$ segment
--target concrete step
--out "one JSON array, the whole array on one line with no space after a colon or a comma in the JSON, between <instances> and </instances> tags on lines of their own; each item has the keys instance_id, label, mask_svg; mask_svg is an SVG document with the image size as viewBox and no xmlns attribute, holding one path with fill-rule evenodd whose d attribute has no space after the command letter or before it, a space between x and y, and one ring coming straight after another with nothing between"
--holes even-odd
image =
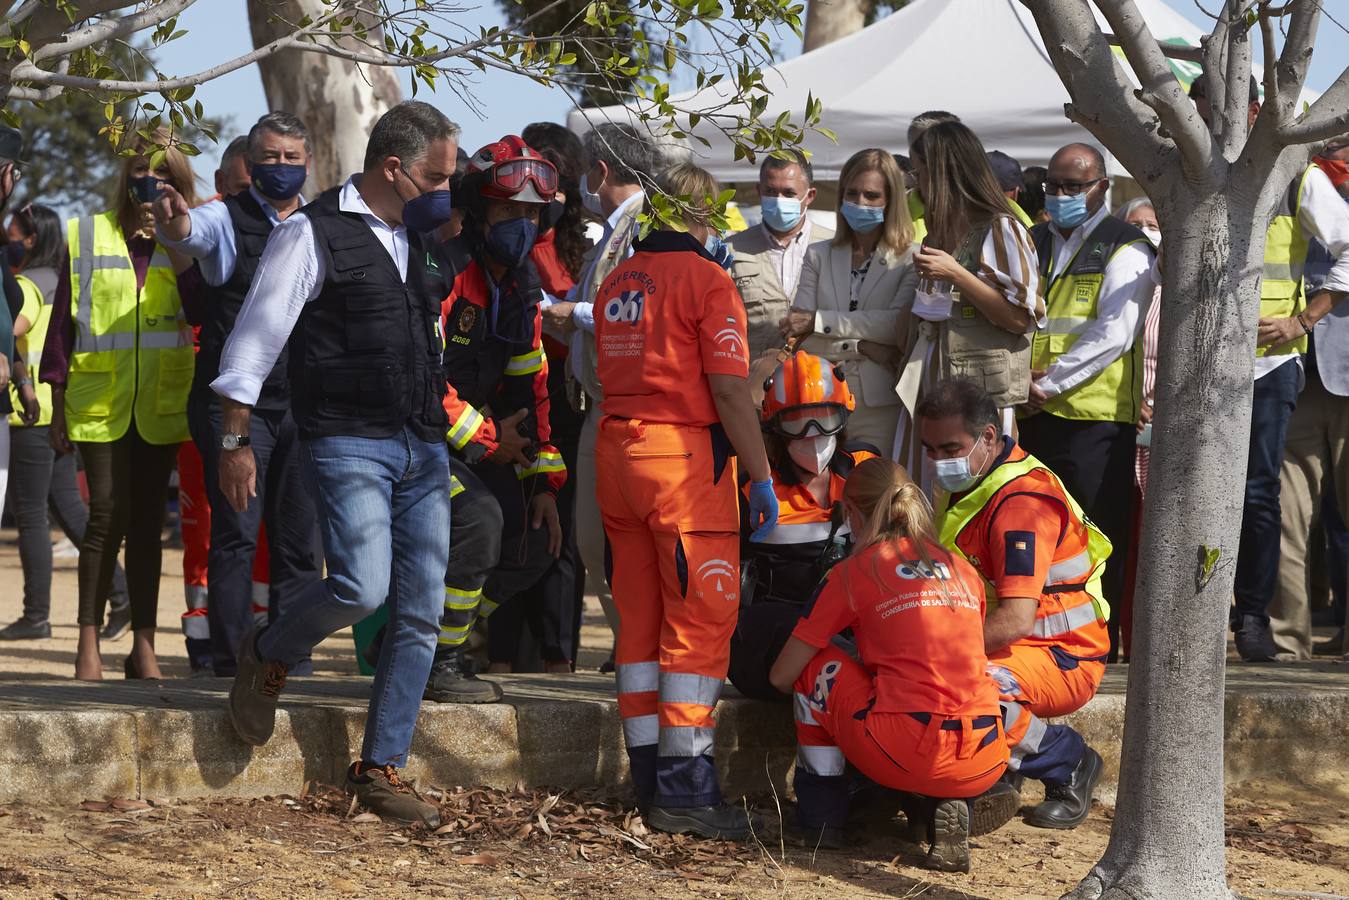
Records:
<instances>
[{"instance_id":1,"label":"concrete step","mask_svg":"<svg viewBox=\"0 0 1349 900\"><path fill-rule=\"evenodd\" d=\"M287 685L273 738L265 747L251 748L236 739L224 710L229 680L204 679L139 682L9 681L0 686L0 801L68 801L101 797L170 798L210 795L255 796L298 793L307 780L338 783L360 748L370 681L357 677L292 678ZM520 675L500 677L507 701L483 706L423 705L406 775L425 784L576 787L619 784L626 776L626 761L611 676L580 674L571 676ZM1349 796L1349 757L1343 742L1349 715L1349 664L1327 663L1234 667L1227 675L1226 776L1229 787L1251 782L1305 786ZM782 786L794 754L791 706L740 699L730 687L718 710L718 757L728 795ZM1113 802L1123 724L1126 666L1110 670L1097 698L1068 719L1105 758L1107 769L1099 797Z\"/></svg>"}]
</instances>

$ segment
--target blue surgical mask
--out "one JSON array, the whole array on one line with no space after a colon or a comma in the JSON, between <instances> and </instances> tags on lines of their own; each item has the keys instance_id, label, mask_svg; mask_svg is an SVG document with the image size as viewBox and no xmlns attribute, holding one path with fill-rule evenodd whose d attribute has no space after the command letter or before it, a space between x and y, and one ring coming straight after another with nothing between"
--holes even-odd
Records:
<instances>
[{"instance_id":1,"label":"blue surgical mask","mask_svg":"<svg viewBox=\"0 0 1349 900\"><path fill-rule=\"evenodd\" d=\"M938 485L943 489L952 494L963 492L973 486L978 478L971 472L970 459L975 449L980 445L981 441L977 441L966 456L949 459L934 460L935 478Z\"/></svg>"},{"instance_id":2,"label":"blue surgical mask","mask_svg":"<svg viewBox=\"0 0 1349 900\"><path fill-rule=\"evenodd\" d=\"M801 219L803 210L801 201L797 198L777 197L762 197L761 202L761 210L764 223L773 231L780 233L785 233L794 229Z\"/></svg>"},{"instance_id":3,"label":"blue surgical mask","mask_svg":"<svg viewBox=\"0 0 1349 900\"><path fill-rule=\"evenodd\" d=\"M426 233L433 231L450 220L453 210L450 190L437 190L423 193L405 202L402 213L402 221L407 230Z\"/></svg>"},{"instance_id":4,"label":"blue surgical mask","mask_svg":"<svg viewBox=\"0 0 1349 900\"><path fill-rule=\"evenodd\" d=\"M1073 196L1067 196L1051 194L1046 194L1045 201L1045 208L1053 223L1056 227L1071 229L1075 228L1088 218L1087 198L1087 191Z\"/></svg>"},{"instance_id":5,"label":"blue surgical mask","mask_svg":"<svg viewBox=\"0 0 1349 900\"><path fill-rule=\"evenodd\" d=\"M301 192L307 176L306 166L286 163L257 163L252 165L251 176L253 186L266 198L283 201L292 199Z\"/></svg>"},{"instance_id":6,"label":"blue surgical mask","mask_svg":"<svg viewBox=\"0 0 1349 900\"><path fill-rule=\"evenodd\" d=\"M158 197L167 181L153 175L128 178L128 187L133 197L140 203L153 203Z\"/></svg>"},{"instance_id":7,"label":"blue surgical mask","mask_svg":"<svg viewBox=\"0 0 1349 900\"><path fill-rule=\"evenodd\" d=\"M852 230L858 233L867 233L882 225L885 219L885 207L879 206L865 206L848 201L844 201L841 208L841 214Z\"/></svg>"},{"instance_id":8,"label":"blue surgical mask","mask_svg":"<svg viewBox=\"0 0 1349 900\"><path fill-rule=\"evenodd\" d=\"M717 232L710 232L704 243L704 249L713 260L729 271L733 263L733 254L729 246Z\"/></svg>"},{"instance_id":9,"label":"blue surgical mask","mask_svg":"<svg viewBox=\"0 0 1349 900\"><path fill-rule=\"evenodd\" d=\"M490 227L486 241L487 250L497 261L509 268L519 266L529 255L537 239L538 229L535 222L525 217L521 217L498 222Z\"/></svg>"}]
</instances>

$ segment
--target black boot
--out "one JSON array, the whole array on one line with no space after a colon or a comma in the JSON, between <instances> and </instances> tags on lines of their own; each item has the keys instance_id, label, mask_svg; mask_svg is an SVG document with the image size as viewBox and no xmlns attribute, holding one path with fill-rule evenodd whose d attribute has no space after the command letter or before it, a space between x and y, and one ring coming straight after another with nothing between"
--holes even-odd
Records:
<instances>
[{"instance_id":1,"label":"black boot","mask_svg":"<svg viewBox=\"0 0 1349 900\"><path fill-rule=\"evenodd\" d=\"M1277 649L1268 623L1255 616L1242 616L1234 634L1235 646L1244 662L1270 662L1275 660Z\"/></svg>"},{"instance_id":2,"label":"black boot","mask_svg":"<svg viewBox=\"0 0 1349 900\"><path fill-rule=\"evenodd\" d=\"M645 816L646 824L656 830L674 834L691 833L710 839L737 840L746 840L755 832L761 832L763 828L761 818L741 807L723 804L718 806L675 808L652 805Z\"/></svg>"},{"instance_id":3,"label":"black boot","mask_svg":"<svg viewBox=\"0 0 1349 900\"><path fill-rule=\"evenodd\" d=\"M969 843L970 831L969 808L965 799L939 801L934 810L932 840L929 850L922 864L925 869L948 872L970 872L970 850Z\"/></svg>"},{"instance_id":4,"label":"black boot","mask_svg":"<svg viewBox=\"0 0 1349 900\"><path fill-rule=\"evenodd\" d=\"M0 641L37 640L51 638L51 629L49 621L33 622L25 618L21 618L0 630Z\"/></svg>"},{"instance_id":5,"label":"black boot","mask_svg":"<svg viewBox=\"0 0 1349 900\"><path fill-rule=\"evenodd\" d=\"M473 704L498 702L502 697L502 689L493 682L481 680L466 667L461 650L439 656L433 663L423 699L443 703L464 703Z\"/></svg>"},{"instance_id":6,"label":"black boot","mask_svg":"<svg viewBox=\"0 0 1349 900\"><path fill-rule=\"evenodd\" d=\"M119 598L111 598L104 626L100 633L100 639L108 641L115 640L127 633L131 623L131 615L129 599L124 595Z\"/></svg>"},{"instance_id":7,"label":"black boot","mask_svg":"<svg viewBox=\"0 0 1349 900\"><path fill-rule=\"evenodd\" d=\"M1045 783L1045 800L1031 811L1025 819L1027 824L1037 827L1059 829L1073 829L1086 819L1091 807L1093 791L1102 774L1103 762L1099 754L1087 746L1082 757L1067 783L1057 784Z\"/></svg>"},{"instance_id":8,"label":"black boot","mask_svg":"<svg viewBox=\"0 0 1349 900\"><path fill-rule=\"evenodd\" d=\"M969 832L972 837L990 833L1000 828L1014 817L1021 805L1020 793L1008 782L999 780L983 794L969 800L970 809Z\"/></svg>"}]
</instances>

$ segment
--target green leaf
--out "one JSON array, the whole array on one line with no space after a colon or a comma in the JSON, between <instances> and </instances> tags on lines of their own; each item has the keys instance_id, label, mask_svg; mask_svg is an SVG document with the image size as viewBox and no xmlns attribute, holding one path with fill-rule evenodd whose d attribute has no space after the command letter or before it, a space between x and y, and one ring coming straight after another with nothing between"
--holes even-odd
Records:
<instances>
[{"instance_id":1,"label":"green leaf","mask_svg":"<svg viewBox=\"0 0 1349 900\"><path fill-rule=\"evenodd\" d=\"M1213 574L1216 565L1221 555L1220 548L1211 548L1202 544L1199 549L1199 564L1198 587L1201 591L1209 582Z\"/></svg>"}]
</instances>

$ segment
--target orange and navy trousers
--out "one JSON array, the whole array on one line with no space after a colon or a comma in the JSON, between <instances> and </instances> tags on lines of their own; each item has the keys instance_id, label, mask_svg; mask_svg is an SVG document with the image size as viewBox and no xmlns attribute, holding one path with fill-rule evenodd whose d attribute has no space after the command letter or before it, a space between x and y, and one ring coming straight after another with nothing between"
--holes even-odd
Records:
<instances>
[{"instance_id":1,"label":"orange and navy trousers","mask_svg":"<svg viewBox=\"0 0 1349 900\"><path fill-rule=\"evenodd\" d=\"M739 610L739 520L736 474L727 439L719 427L685 426L608 417L601 421L596 447L597 495L607 541L608 577L619 619L615 650L618 702L638 804L680 808L719 804L721 793L713 756L715 724L713 715L728 668L731 639Z\"/></svg>"},{"instance_id":2,"label":"orange and navy trousers","mask_svg":"<svg viewBox=\"0 0 1349 900\"><path fill-rule=\"evenodd\" d=\"M1104 658L1081 659L1058 647L1015 643L989 655L988 672L998 685L1006 735L1011 754L1009 769L1050 784L1062 784L1068 781L1086 749L1084 739L1068 725L1046 723L1043 719L1066 715L1082 707L1095 695L1105 668Z\"/></svg>"},{"instance_id":3,"label":"orange and navy trousers","mask_svg":"<svg viewBox=\"0 0 1349 900\"><path fill-rule=\"evenodd\" d=\"M933 798L954 799L975 797L988 789L1006 771L1009 752L997 709L982 715L952 717L926 712L872 712L876 697L873 674L845 652L833 645L820 650L802 672L793 686L798 753L793 786L797 795L799 820L804 827L843 827L847 819L849 798L848 764L884 787Z\"/></svg>"}]
</instances>

